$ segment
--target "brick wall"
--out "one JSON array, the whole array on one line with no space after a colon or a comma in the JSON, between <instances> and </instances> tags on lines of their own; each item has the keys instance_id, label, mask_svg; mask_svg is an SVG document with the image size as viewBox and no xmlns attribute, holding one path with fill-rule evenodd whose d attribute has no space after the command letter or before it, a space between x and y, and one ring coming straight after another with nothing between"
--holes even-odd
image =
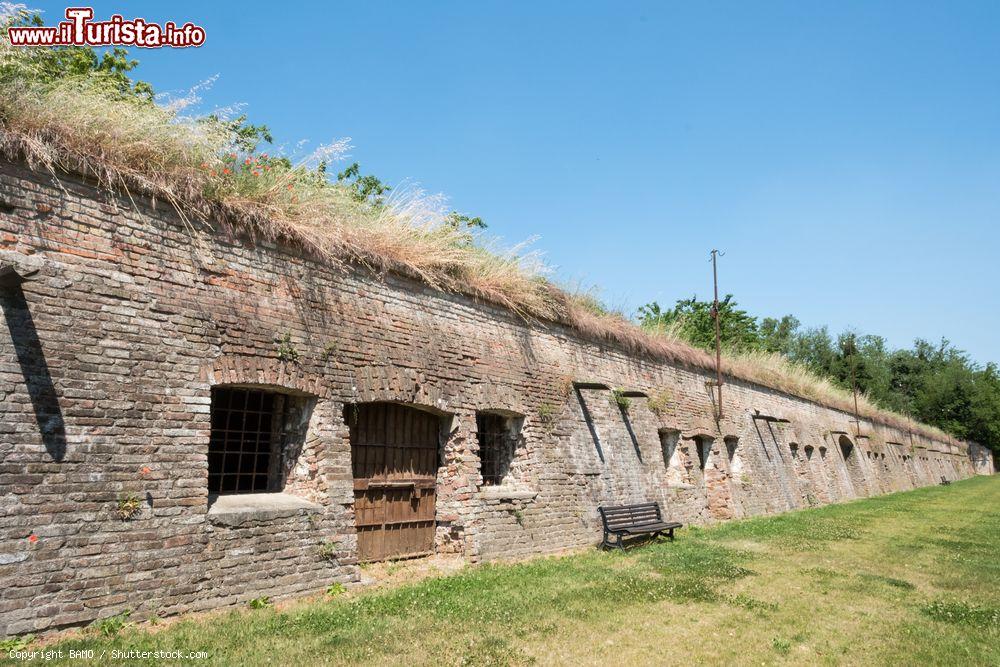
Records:
<instances>
[{"instance_id":1,"label":"brick wall","mask_svg":"<svg viewBox=\"0 0 1000 667\"><path fill-rule=\"evenodd\" d=\"M140 211L72 177L53 179L10 162L0 162L0 261L37 275L20 288L1 291L5 325L0 332L0 635L53 630L132 609L137 616L178 613L240 603L259 596L288 597L358 580L351 453L343 406L366 401L397 401L433 410L449 418L438 477L436 548L478 560L514 557L593 544L600 538L596 509L601 503L658 499L668 517L691 524L769 513L904 489L992 470L988 453L980 446L937 442L866 421L857 439L851 415L741 381L726 385L724 420L716 424L705 373L629 356L614 347L591 342L556 324L527 323L503 310L393 276L375 277L357 268L328 266L291 248L253 242L222 227L191 229L165 203L139 201ZM283 502L275 506L210 509L207 487L211 389L217 385L271 386L311 398L299 418L303 439L289 464ZM501 486L481 487L475 411L494 410L524 417L511 470ZM654 411L643 396L630 397L625 412L600 385L669 398ZM141 500L139 513L126 521L119 514L119 501L130 496ZM679 432L668 461L660 444ZM280 359L280 346L291 345L298 359ZM848 462L842 457L841 440L854 447ZM704 446L704 469L695 448Z\"/></svg>"}]
</instances>

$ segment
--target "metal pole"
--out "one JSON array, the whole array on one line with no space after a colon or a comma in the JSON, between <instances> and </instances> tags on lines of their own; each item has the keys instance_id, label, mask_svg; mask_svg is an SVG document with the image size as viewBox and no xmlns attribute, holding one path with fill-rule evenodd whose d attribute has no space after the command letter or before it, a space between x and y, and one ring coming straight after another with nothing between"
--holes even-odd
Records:
<instances>
[{"instance_id":1,"label":"metal pole","mask_svg":"<svg viewBox=\"0 0 1000 667\"><path fill-rule=\"evenodd\" d=\"M715 322L716 364L716 379L718 410L718 420L723 419L722 394L721 351L720 316L718 294L717 263L717 257L719 253L718 249L713 249L711 253L713 268L714 297L713 310L712 312Z\"/></svg>"},{"instance_id":2,"label":"metal pole","mask_svg":"<svg viewBox=\"0 0 1000 667\"><path fill-rule=\"evenodd\" d=\"M856 428L856 436L860 436L860 422L858 402L858 394L856 378L856 349L855 338L853 334L849 340L851 357L851 374Z\"/></svg>"}]
</instances>

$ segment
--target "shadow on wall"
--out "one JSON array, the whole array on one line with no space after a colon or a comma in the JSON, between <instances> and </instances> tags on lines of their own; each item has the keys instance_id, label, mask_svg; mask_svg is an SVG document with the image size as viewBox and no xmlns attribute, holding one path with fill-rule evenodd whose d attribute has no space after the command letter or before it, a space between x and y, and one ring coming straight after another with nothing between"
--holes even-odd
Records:
<instances>
[{"instance_id":1,"label":"shadow on wall","mask_svg":"<svg viewBox=\"0 0 1000 667\"><path fill-rule=\"evenodd\" d=\"M19 284L0 286L0 301L20 368L25 382L42 439L48 453L55 461L62 461L66 452L66 437L65 424L54 385L24 293Z\"/></svg>"}]
</instances>

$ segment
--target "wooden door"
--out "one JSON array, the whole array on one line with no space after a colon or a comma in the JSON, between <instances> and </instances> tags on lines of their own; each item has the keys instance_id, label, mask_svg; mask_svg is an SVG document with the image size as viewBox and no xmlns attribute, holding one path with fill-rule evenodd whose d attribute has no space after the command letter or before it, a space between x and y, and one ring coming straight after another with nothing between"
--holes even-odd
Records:
<instances>
[{"instance_id":1,"label":"wooden door","mask_svg":"<svg viewBox=\"0 0 1000 667\"><path fill-rule=\"evenodd\" d=\"M440 418L430 413L402 405L387 403L371 403L348 407L346 416L349 424L354 482L355 513L360 561L376 561L433 553L435 526L435 488L438 464Z\"/></svg>"}]
</instances>

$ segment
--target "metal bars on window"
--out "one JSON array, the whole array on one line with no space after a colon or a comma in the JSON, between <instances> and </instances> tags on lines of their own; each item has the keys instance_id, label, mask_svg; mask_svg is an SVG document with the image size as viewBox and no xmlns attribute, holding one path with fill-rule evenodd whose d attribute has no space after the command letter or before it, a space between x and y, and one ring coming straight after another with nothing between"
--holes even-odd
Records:
<instances>
[{"instance_id":1,"label":"metal bars on window","mask_svg":"<svg viewBox=\"0 0 1000 667\"><path fill-rule=\"evenodd\" d=\"M228 494L265 492L273 490L278 460L276 448L280 442L280 427L284 405L284 395L253 389L231 388L215 388L212 392L208 490L210 494Z\"/></svg>"},{"instance_id":2,"label":"metal bars on window","mask_svg":"<svg viewBox=\"0 0 1000 667\"><path fill-rule=\"evenodd\" d=\"M515 446L515 437L508 425L508 421L503 415L481 412L477 414L477 436L480 450L481 470L484 486L499 485L507 473L513 458Z\"/></svg>"}]
</instances>

